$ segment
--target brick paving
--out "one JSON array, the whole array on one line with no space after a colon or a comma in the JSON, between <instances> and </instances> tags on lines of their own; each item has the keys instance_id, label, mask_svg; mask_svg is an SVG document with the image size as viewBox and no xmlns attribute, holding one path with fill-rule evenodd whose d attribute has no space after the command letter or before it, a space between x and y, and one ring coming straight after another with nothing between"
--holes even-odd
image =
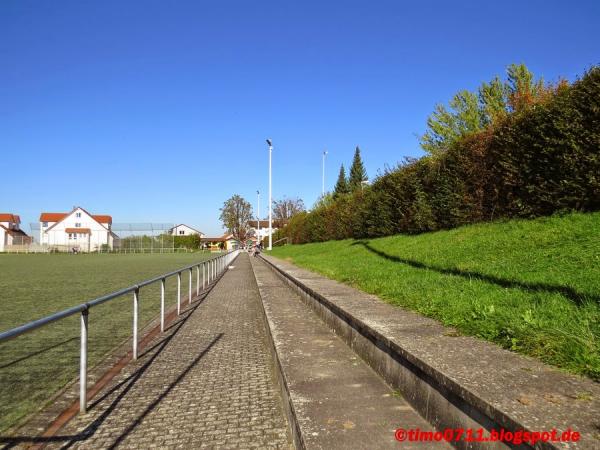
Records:
<instances>
[{"instance_id":1,"label":"brick paving","mask_svg":"<svg viewBox=\"0 0 600 450\"><path fill-rule=\"evenodd\" d=\"M221 280L202 302L187 310L168 332L155 339L137 362L130 364L93 399L88 414L74 418L48 443L49 448L290 448L290 444L280 398L272 373L273 367L267 344L258 290L247 254L242 253Z\"/></svg>"}]
</instances>

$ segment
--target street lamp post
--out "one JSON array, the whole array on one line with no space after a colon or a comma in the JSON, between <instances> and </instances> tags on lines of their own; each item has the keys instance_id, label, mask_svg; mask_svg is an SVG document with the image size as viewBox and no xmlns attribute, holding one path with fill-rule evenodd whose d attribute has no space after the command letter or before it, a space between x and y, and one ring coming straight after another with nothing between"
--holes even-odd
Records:
<instances>
[{"instance_id":1,"label":"street lamp post","mask_svg":"<svg viewBox=\"0 0 600 450\"><path fill-rule=\"evenodd\" d=\"M273 148L271 139L267 139L266 141L269 147L269 241L268 250L271 251L272 249L272 150Z\"/></svg>"},{"instance_id":2,"label":"street lamp post","mask_svg":"<svg viewBox=\"0 0 600 450\"><path fill-rule=\"evenodd\" d=\"M325 163L326 155L329 153L325 150L323 151L322 160L322 196L324 196L325 190Z\"/></svg>"},{"instance_id":3,"label":"street lamp post","mask_svg":"<svg viewBox=\"0 0 600 450\"><path fill-rule=\"evenodd\" d=\"M261 242L260 233L260 194L259 190L256 191L257 195L257 234L258 242L256 243L260 243Z\"/></svg>"}]
</instances>

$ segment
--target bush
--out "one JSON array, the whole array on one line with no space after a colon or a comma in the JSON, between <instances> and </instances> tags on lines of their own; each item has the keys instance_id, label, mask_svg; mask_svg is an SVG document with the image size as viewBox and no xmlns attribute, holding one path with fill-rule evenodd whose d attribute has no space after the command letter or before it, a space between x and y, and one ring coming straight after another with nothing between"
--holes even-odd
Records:
<instances>
[{"instance_id":1,"label":"bush","mask_svg":"<svg viewBox=\"0 0 600 450\"><path fill-rule=\"evenodd\" d=\"M544 216L565 210L591 211L600 209L600 67L594 67L572 85L561 84L538 101L511 114L480 132L468 134L455 142L443 153L409 161L379 176L369 188L322 199L312 212L297 214L283 231L291 243L315 242L336 239L374 237L403 233L419 233L501 218Z\"/></svg>"}]
</instances>

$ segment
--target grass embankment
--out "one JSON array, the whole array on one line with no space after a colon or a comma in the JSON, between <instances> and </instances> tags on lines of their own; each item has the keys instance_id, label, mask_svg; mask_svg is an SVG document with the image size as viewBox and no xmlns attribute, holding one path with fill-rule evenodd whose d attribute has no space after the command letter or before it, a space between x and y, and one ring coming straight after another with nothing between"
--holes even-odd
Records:
<instances>
[{"instance_id":1,"label":"grass embankment","mask_svg":"<svg viewBox=\"0 0 600 450\"><path fill-rule=\"evenodd\" d=\"M153 254L115 255L107 254L77 255L55 254L21 255L0 255L0 309L0 332L136 283L152 277L193 263L209 257L210 254ZM0 345L0 433L43 404L58 390L78 375L79 353L79 316L73 316ZM125 295L90 310L89 323L88 366L92 366L117 345L132 334L132 295ZM140 329L160 312L159 284L140 289ZM167 282L167 307L176 303L176 278L172 277ZM188 293L188 277L186 273L182 277L182 297ZM195 288L196 275L194 271L193 280Z\"/></svg>"},{"instance_id":2,"label":"grass embankment","mask_svg":"<svg viewBox=\"0 0 600 450\"><path fill-rule=\"evenodd\" d=\"M273 255L378 296L392 304L408 308L457 328L460 332L489 340L511 350L535 357L547 363L600 381L600 213L594 213L473 225L451 230L411 236L400 235L370 240L348 240L280 247L273 250Z\"/></svg>"}]
</instances>

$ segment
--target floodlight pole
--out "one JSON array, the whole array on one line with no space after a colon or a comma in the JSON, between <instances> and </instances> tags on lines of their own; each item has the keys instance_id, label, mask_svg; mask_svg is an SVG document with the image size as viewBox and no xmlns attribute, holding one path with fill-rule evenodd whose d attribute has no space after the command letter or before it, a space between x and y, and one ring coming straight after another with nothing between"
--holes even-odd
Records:
<instances>
[{"instance_id":1,"label":"floodlight pole","mask_svg":"<svg viewBox=\"0 0 600 450\"><path fill-rule=\"evenodd\" d=\"M325 190L325 163L326 155L329 153L325 150L323 151L322 160L322 196L324 196Z\"/></svg>"},{"instance_id":2,"label":"floodlight pole","mask_svg":"<svg viewBox=\"0 0 600 450\"><path fill-rule=\"evenodd\" d=\"M269 147L269 241L268 250L271 251L272 249L272 150L273 148L271 139L267 139L267 143Z\"/></svg>"}]
</instances>

